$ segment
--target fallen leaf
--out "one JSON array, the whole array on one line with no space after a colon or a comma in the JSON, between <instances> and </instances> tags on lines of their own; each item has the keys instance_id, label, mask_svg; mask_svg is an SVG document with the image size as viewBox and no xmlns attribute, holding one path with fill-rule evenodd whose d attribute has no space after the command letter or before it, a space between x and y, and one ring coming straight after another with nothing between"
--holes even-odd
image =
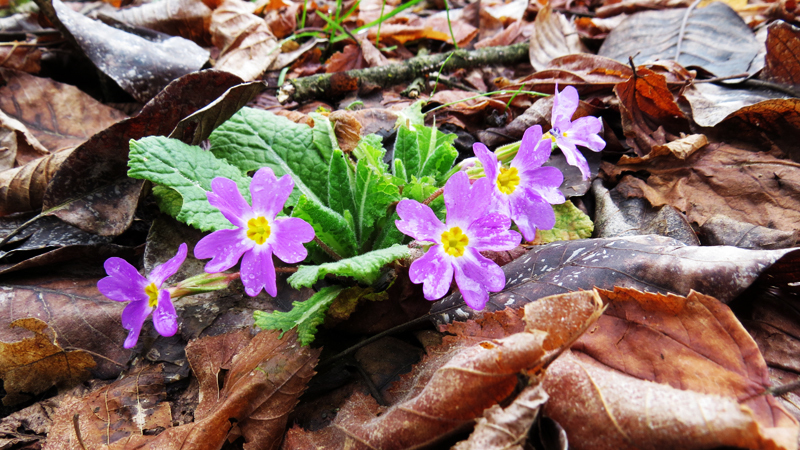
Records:
<instances>
[{"instance_id":1,"label":"fallen leaf","mask_svg":"<svg viewBox=\"0 0 800 450\"><path fill-rule=\"evenodd\" d=\"M361 139L362 131L362 126L355 113L345 110L339 110L331 113L329 116L339 147L343 152L348 153L355 149Z\"/></svg>"},{"instance_id":2,"label":"fallen leaf","mask_svg":"<svg viewBox=\"0 0 800 450\"><path fill-rule=\"evenodd\" d=\"M703 127L713 127L744 107L754 105L760 102L787 97L784 93L766 89L756 90L746 90L730 88L709 83L695 83L688 87L682 94L691 107L692 119L699 125Z\"/></svg>"},{"instance_id":3,"label":"fallen leaf","mask_svg":"<svg viewBox=\"0 0 800 450\"><path fill-rule=\"evenodd\" d=\"M704 291L726 303L730 303L761 277L771 280L770 267L783 258L789 258L792 250L749 250L732 247L708 247L688 246L674 239L657 236L633 236L628 237L557 242L537 247L502 268L506 276L506 286L502 292L491 294L484 313L477 313L465 305L460 294L455 293L435 303L430 311L436 324L448 323L454 320L465 320L490 312L523 305L549 295L596 287L606 289L621 286L661 293L687 294L691 290Z\"/></svg>"},{"instance_id":4,"label":"fallen leaf","mask_svg":"<svg viewBox=\"0 0 800 450\"><path fill-rule=\"evenodd\" d=\"M448 43L453 44L453 37L459 47L465 47L478 36L478 29L466 21L464 12L465 8L455 8L448 11L440 11L426 18L424 22L424 26L438 32L448 35ZM449 23L448 20L448 12L449 14Z\"/></svg>"},{"instance_id":5,"label":"fallen leaf","mask_svg":"<svg viewBox=\"0 0 800 450\"><path fill-rule=\"evenodd\" d=\"M213 43L222 51L215 65L215 69L231 72L246 81L255 80L272 64L279 54L279 48L277 40L263 19L253 14L254 6L241 0L226 0L219 8L215 9L211 17L210 31Z\"/></svg>"},{"instance_id":6,"label":"fallen leaf","mask_svg":"<svg viewBox=\"0 0 800 450\"><path fill-rule=\"evenodd\" d=\"M759 77L765 80L791 86L800 86L800 29L788 23L779 20L772 23L768 26L768 35L766 44L767 50L765 61L765 66Z\"/></svg>"},{"instance_id":7,"label":"fallen leaf","mask_svg":"<svg viewBox=\"0 0 800 450\"><path fill-rule=\"evenodd\" d=\"M366 67L366 63L360 46L351 44L347 44L342 50L331 55L331 56L325 63L325 73L345 72L349 70L362 69Z\"/></svg>"},{"instance_id":8,"label":"fallen leaf","mask_svg":"<svg viewBox=\"0 0 800 450\"><path fill-rule=\"evenodd\" d=\"M546 413L564 427L574 448L715 448L721 445L748 448L797 448L798 423L769 395L761 395L769 385L767 368L754 342L728 308L715 299L692 291L687 297L645 293L631 289L617 288L613 291L601 291L604 301L610 304L590 333L584 334L573 347L572 353L565 354L550 366L542 384L551 397L545 406Z\"/></svg>"},{"instance_id":9,"label":"fallen leaf","mask_svg":"<svg viewBox=\"0 0 800 450\"><path fill-rule=\"evenodd\" d=\"M685 67L698 66L720 77L747 73L761 46L750 29L733 9L721 2L717 2L703 8L649 11L633 14L616 27L608 36L597 53L624 63L632 56L635 65L662 60L673 60ZM681 32L686 14L685 32Z\"/></svg>"},{"instance_id":10,"label":"fallen leaf","mask_svg":"<svg viewBox=\"0 0 800 450\"><path fill-rule=\"evenodd\" d=\"M684 160L696 151L708 144L708 140L705 135L699 134L688 135L663 145L654 145L649 153L642 157L631 157L624 154L621 159L622 164L637 164L645 162L661 156L671 155L680 160Z\"/></svg>"},{"instance_id":11,"label":"fallen leaf","mask_svg":"<svg viewBox=\"0 0 800 450\"><path fill-rule=\"evenodd\" d=\"M730 245L742 248L759 249L777 249L794 247L800 239L800 232L782 231L737 221L722 215L711 216L701 227L699 231L702 243L707 246L718 245Z\"/></svg>"},{"instance_id":12,"label":"fallen leaf","mask_svg":"<svg viewBox=\"0 0 800 450\"><path fill-rule=\"evenodd\" d=\"M0 47L0 55L1 67L9 69L17 70L33 74L37 74L41 69L41 63L42 53L41 49L35 46L21 45L13 45L9 47Z\"/></svg>"},{"instance_id":13,"label":"fallen leaf","mask_svg":"<svg viewBox=\"0 0 800 450\"><path fill-rule=\"evenodd\" d=\"M3 399L3 405L13 405L29 399L31 395L41 394L53 386L66 387L82 382L90 376L89 369L95 366L95 362L91 355L81 350L72 350L66 351L59 345L57 333L52 329L47 335L48 324L36 318L13 320L8 327L28 330L35 335L16 342L0 342L0 377L4 382L3 387L6 393Z\"/></svg>"},{"instance_id":14,"label":"fallen leaf","mask_svg":"<svg viewBox=\"0 0 800 450\"><path fill-rule=\"evenodd\" d=\"M81 49L97 68L111 78L123 89L140 102L147 102L172 81L199 69L208 61L209 53L191 41L178 37L152 41L91 19L71 9L59 0L36 0L40 9L68 40Z\"/></svg>"},{"instance_id":15,"label":"fallen leaf","mask_svg":"<svg viewBox=\"0 0 800 450\"><path fill-rule=\"evenodd\" d=\"M730 114L719 124L730 137L737 137L755 143L763 148L765 142L771 142L782 150L796 162L800 162L800 148L796 144L796 137L800 129L800 99L796 98L768 100L749 106L744 107Z\"/></svg>"},{"instance_id":16,"label":"fallen leaf","mask_svg":"<svg viewBox=\"0 0 800 450\"><path fill-rule=\"evenodd\" d=\"M166 0L132 7L113 12L110 16L125 23L146 28L174 36L180 36L201 45L209 46L210 40L208 26L212 11L201 0Z\"/></svg>"},{"instance_id":17,"label":"fallen leaf","mask_svg":"<svg viewBox=\"0 0 800 450\"><path fill-rule=\"evenodd\" d=\"M621 176L617 190L625 197L644 197L655 207L670 204L686 214L689 221L702 226L711 216L720 214L739 221L786 231L800 231L800 197L792 193L800 191L800 164L790 161L776 158L765 153L752 152L724 144L710 144L683 161L670 155L660 157L644 163L626 164L623 160L616 166L605 163L601 166L601 173L606 180L617 179ZM629 175L621 175L624 171L635 172L641 170L650 174L646 181Z\"/></svg>"},{"instance_id":18,"label":"fallen leaf","mask_svg":"<svg viewBox=\"0 0 800 450\"><path fill-rule=\"evenodd\" d=\"M685 8L691 5L691 2L687 0L624 0L620 2L601 6L596 11L597 17L604 18L608 18L622 14L632 14L641 11L665 10L679 8Z\"/></svg>"},{"instance_id":19,"label":"fallen leaf","mask_svg":"<svg viewBox=\"0 0 800 450\"><path fill-rule=\"evenodd\" d=\"M638 67L635 75L628 80L615 86L614 90L620 101L620 110L622 117L623 130L629 144L640 157L648 154L654 145L662 145L677 138L679 133L683 131L688 131L688 123L674 99L672 94L667 85L665 77L645 67Z\"/></svg>"},{"instance_id":20,"label":"fallen leaf","mask_svg":"<svg viewBox=\"0 0 800 450\"><path fill-rule=\"evenodd\" d=\"M531 65L538 71L544 69L553 59L571 54L588 52L586 48L581 42L575 28L574 23L570 22L564 15L558 12L553 12L549 2L537 14L534 23L533 33L531 34L529 52Z\"/></svg>"}]
</instances>

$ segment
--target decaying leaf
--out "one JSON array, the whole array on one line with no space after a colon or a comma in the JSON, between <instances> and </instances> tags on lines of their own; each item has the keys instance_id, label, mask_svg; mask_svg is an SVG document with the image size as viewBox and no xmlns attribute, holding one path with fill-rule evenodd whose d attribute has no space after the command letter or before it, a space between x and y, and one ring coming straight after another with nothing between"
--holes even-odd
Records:
<instances>
[{"instance_id":1,"label":"decaying leaf","mask_svg":"<svg viewBox=\"0 0 800 450\"><path fill-rule=\"evenodd\" d=\"M505 321L507 316L517 316L506 329L494 327L493 316L481 323L469 322L451 329L459 335L446 337L441 345L427 350L427 355L411 373L402 376L389 392L391 406L385 409L378 406L375 400L362 394L354 394L340 410L333 424L315 432L307 432L297 427L289 430L285 447L290 448L313 445L329 448L373 448L402 449L431 444L456 431L471 426L475 418L480 417L485 409L508 397L517 385L517 373L540 368L547 350L555 350L570 343L595 321L602 311L600 299L593 290L547 297L525 309L526 328L523 333L519 312L499 312L498 318Z\"/></svg>"},{"instance_id":2,"label":"decaying leaf","mask_svg":"<svg viewBox=\"0 0 800 450\"><path fill-rule=\"evenodd\" d=\"M688 102L691 108L692 118L697 124L703 127L712 127L718 124L734 113L743 108L768 100L778 99L788 97L785 93L766 89L754 90L735 89L710 83L698 83L692 85L683 91L682 95Z\"/></svg>"},{"instance_id":3,"label":"decaying leaf","mask_svg":"<svg viewBox=\"0 0 800 450\"><path fill-rule=\"evenodd\" d=\"M743 248L760 249L777 249L794 247L800 239L800 232L783 231L734 220L722 215L711 216L701 227L699 231L703 245L731 245Z\"/></svg>"},{"instance_id":4,"label":"decaying leaf","mask_svg":"<svg viewBox=\"0 0 800 450\"><path fill-rule=\"evenodd\" d=\"M95 361L87 352L80 350L65 350L59 345L57 332L50 330L51 336L46 335L48 324L36 318L17 319L8 325L13 328L20 328L33 332L34 336L15 342L0 342L0 377L4 382L3 387L6 393L2 400L4 405L13 405L28 399L30 395L39 394L54 386L68 387L89 378L89 369L95 366Z\"/></svg>"},{"instance_id":5,"label":"decaying leaf","mask_svg":"<svg viewBox=\"0 0 800 450\"><path fill-rule=\"evenodd\" d=\"M143 27L170 35L179 36L193 41L199 45L208 45L210 38L208 31L208 24L212 13L211 9L200 0L167 0L152 3L148 3L114 12L111 17L129 24Z\"/></svg>"},{"instance_id":6,"label":"decaying leaf","mask_svg":"<svg viewBox=\"0 0 800 450\"><path fill-rule=\"evenodd\" d=\"M768 26L767 49L764 70L760 73L760 78L774 82L792 86L800 86L800 29L779 19Z\"/></svg>"},{"instance_id":7,"label":"decaying leaf","mask_svg":"<svg viewBox=\"0 0 800 450\"><path fill-rule=\"evenodd\" d=\"M625 197L644 197L655 207L670 204L686 214L689 221L702 225L712 216L720 214L739 221L786 231L800 231L800 163L776 158L765 153L753 152L723 144L710 144L683 161L669 155L656 158L648 162L629 164L621 160L615 167L605 162L600 169L606 179L616 179L624 172L646 171L649 175L647 181L628 175L623 175L617 190Z\"/></svg>"},{"instance_id":8,"label":"decaying leaf","mask_svg":"<svg viewBox=\"0 0 800 450\"><path fill-rule=\"evenodd\" d=\"M557 242L537 247L502 268L506 276L505 291L490 295L485 311L495 311L510 307L515 308L549 295L596 287L606 289L620 286L667 294L672 293L686 295L691 290L704 291L726 303L731 302L762 276L768 287L775 276L769 269L772 265L793 254L791 250L749 250L732 247L708 247L688 246L673 239L657 236L634 236L610 239L598 239ZM455 293L432 305L431 313L437 323L448 323L454 320L465 320L476 316L476 312L465 305L460 293Z\"/></svg>"},{"instance_id":9,"label":"decaying leaf","mask_svg":"<svg viewBox=\"0 0 800 450\"><path fill-rule=\"evenodd\" d=\"M729 309L714 298L693 292L686 297L645 293L630 289L617 288L613 291L600 291L609 308L589 333L584 334L573 347L572 353L565 354L551 365L542 383L551 397L545 406L546 413L564 427L574 448L610 449L629 448L714 448L721 446L748 448L797 448L798 424L770 395L761 395L769 384L767 368L754 342Z\"/></svg>"},{"instance_id":10,"label":"decaying leaf","mask_svg":"<svg viewBox=\"0 0 800 450\"><path fill-rule=\"evenodd\" d=\"M533 31L530 40L529 54L531 64L537 71L545 68L553 59L567 55L587 52L586 47L582 44L576 31L574 23L570 22L563 14L553 11L549 1L538 13L535 19Z\"/></svg>"},{"instance_id":11,"label":"decaying leaf","mask_svg":"<svg viewBox=\"0 0 800 450\"><path fill-rule=\"evenodd\" d=\"M246 81L255 80L270 66L280 53L277 41L264 20L253 13L254 5L240 0L227 0L212 13L210 29L213 43L222 50L220 56L215 65L216 69L231 72Z\"/></svg>"},{"instance_id":12,"label":"decaying leaf","mask_svg":"<svg viewBox=\"0 0 800 450\"><path fill-rule=\"evenodd\" d=\"M763 146L765 142L772 142L796 162L800 162L800 148L796 144L796 137L800 131L800 99L796 98L782 99L768 100L744 107L730 114L720 125L724 127L730 136L737 136Z\"/></svg>"}]
</instances>

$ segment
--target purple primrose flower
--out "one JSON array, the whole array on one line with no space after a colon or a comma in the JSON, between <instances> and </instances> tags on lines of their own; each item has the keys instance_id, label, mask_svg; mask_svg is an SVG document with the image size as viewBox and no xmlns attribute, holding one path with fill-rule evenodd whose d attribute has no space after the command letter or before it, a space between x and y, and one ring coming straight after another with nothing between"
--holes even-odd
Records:
<instances>
[{"instance_id":1,"label":"purple primrose flower","mask_svg":"<svg viewBox=\"0 0 800 450\"><path fill-rule=\"evenodd\" d=\"M605 142L598 134L602 129L602 121L598 118L589 116L570 121L579 104L579 96L577 90L572 86L568 86L559 93L556 87L551 119L552 129L544 136L551 139L565 155L568 164L576 166L580 169L584 179L589 179L590 171L587 161L576 147L576 145L584 146L595 152L601 151L605 146Z\"/></svg>"},{"instance_id":2,"label":"purple primrose flower","mask_svg":"<svg viewBox=\"0 0 800 450\"><path fill-rule=\"evenodd\" d=\"M277 180L271 168L265 167L256 171L250 186L252 208L245 200L232 180L218 176L211 182L212 192L206 193L210 204L218 209L236 228L216 231L202 238L195 247L195 257L199 259L213 258L204 266L207 273L221 272L235 266L241 257L240 277L248 295L256 297L263 287L272 297L277 296L276 277L272 254L284 262L295 263L305 259L307 252L303 244L314 239L314 229L306 222L300 218L276 217L293 190L294 182L288 174Z\"/></svg>"},{"instance_id":3,"label":"purple primrose flower","mask_svg":"<svg viewBox=\"0 0 800 450\"><path fill-rule=\"evenodd\" d=\"M467 305L476 310L482 310L488 300L488 292L499 292L505 285L505 275L499 266L478 252L486 250L502 251L512 249L519 245L521 237L517 232L509 230L510 220L507 216L489 212L492 201L492 186L486 178L477 179L471 187L467 174L463 172L457 172L447 182L444 189L444 199L447 212L446 225L440 221L429 206L410 199L401 200L397 206L397 212L401 219L396 221L397 229L415 239L434 243L424 256L411 264L409 274L411 281L418 284L423 282L423 292L426 299L435 301L448 293L454 275L457 285Z\"/></svg>"},{"instance_id":4,"label":"purple primrose flower","mask_svg":"<svg viewBox=\"0 0 800 450\"><path fill-rule=\"evenodd\" d=\"M542 128L538 125L526 129L517 155L508 167L503 167L498 161L496 155L481 143L475 143L473 147L476 156L483 166L485 174L492 187L493 199L491 211L510 217L517 225L526 241L534 240L537 228L547 230L551 229L555 224L555 215L551 204L562 203L566 200L558 188L563 181L563 176L559 169L552 167L540 167L550 157L552 142L548 139L542 140Z\"/></svg>"},{"instance_id":5,"label":"purple primrose flower","mask_svg":"<svg viewBox=\"0 0 800 450\"><path fill-rule=\"evenodd\" d=\"M115 257L110 258L103 264L108 276L98 281L98 290L105 296L114 301L131 301L123 310L121 318L123 327L130 331L124 343L124 348L133 348L138 340L144 322L149 314L153 312L153 323L157 332L163 336L173 336L177 331L178 327L176 311L171 301L170 294L166 289L160 289L166 279L175 274L187 256L187 246L184 242L180 246L176 255L165 263L154 268L146 279L133 266L123 259Z\"/></svg>"}]
</instances>

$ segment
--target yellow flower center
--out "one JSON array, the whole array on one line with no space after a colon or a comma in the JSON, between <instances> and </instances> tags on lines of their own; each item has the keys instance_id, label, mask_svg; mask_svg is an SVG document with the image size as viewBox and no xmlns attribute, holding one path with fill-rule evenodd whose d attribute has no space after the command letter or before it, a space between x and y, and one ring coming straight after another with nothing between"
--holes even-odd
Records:
<instances>
[{"instance_id":1,"label":"yellow flower center","mask_svg":"<svg viewBox=\"0 0 800 450\"><path fill-rule=\"evenodd\" d=\"M247 231L247 237L251 239L261 246L269 237L271 232L268 220L261 216L250 219L247 223L248 228Z\"/></svg>"},{"instance_id":2,"label":"yellow flower center","mask_svg":"<svg viewBox=\"0 0 800 450\"><path fill-rule=\"evenodd\" d=\"M152 308L156 307L158 303L158 297L159 291L157 286L153 283L151 283L144 288L145 292L148 296L148 306Z\"/></svg>"},{"instance_id":3,"label":"yellow flower center","mask_svg":"<svg viewBox=\"0 0 800 450\"><path fill-rule=\"evenodd\" d=\"M551 132L547 132L542 136L542 140L550 138L551 142L555 144L556 142L556 138Z\"/></svg>"},{"instance_id":4,"label":"yellow flower center","mask_svg":"<svg viewBox=\"0 0 800 450\"><path fill-rule=\"evenodd\" d=\"M441 236L444 250L446 253L456 257L459 257L463 255L470 239L465 235L459 227L452 227L450 230L443 232Z\"/></svg>"},{"instance_id":5,"label":"yellow flower center","mask_svg":"<svg viewBox=\"0 0 800 450\"><path fill-rule=\"evenodd\" d=\"M509 195L513 193L520 182L520 178L517 169L513 167L507 168L501 166L497 179L497 188L504 194Z\"/></svg>"}]
</instances>

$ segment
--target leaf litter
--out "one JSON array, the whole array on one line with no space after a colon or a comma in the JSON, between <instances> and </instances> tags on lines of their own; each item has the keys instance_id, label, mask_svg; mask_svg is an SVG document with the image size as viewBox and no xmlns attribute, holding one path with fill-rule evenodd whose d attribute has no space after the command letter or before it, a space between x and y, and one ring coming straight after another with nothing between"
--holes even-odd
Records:
<instances>
[{"instance_id":1,"label":"leaf litter","mask_svg":"<svg viewBox=\"0 0 800 450\"><path fill-rule=\"evenodd\" d=\"M51 41L25 12L12 17L15 42L0 63L38 76L3 69L0 163L3 191L0 257L2 284L1 358L34 341L44 350L27 352L23 370L4 371L6 414L28 406L0 421L1 445L36 445L46 448L140 447L181 448L295 448L307 445L402 448L426 444L443 448L529 448L549 421L574 448L712 448L722 445L756 448L797 448L798 395L788 391L772 397L773 387L799 379L797 316L797 195L796 15L790 2L697 6L681 1L568 4L438 2L420 6L395 2L156 2L133 7L105 6L95 13L55 0L38 3L63 41ZM279 297L243 297L241 284L177 300L181 332L165 339L147 324L139 348L122 351L121 305L103 298L94 288L102 260L114 255L150 269L202 235L173 219L203 199L206 186L192 193L165 182L156 186L128 177L128 140L180 138L176 156L225 161L245 189L251 173L266 164L304 184L290 198L294 217L326 219L315 224L322 242L346 257L338 262L313 243L306 268L279 267ZM391 247L400 237L377 231L396 221L393 206L401 197L425 201L446 178L444 162L471 157L471 144L479 140L493 148L518 140L532 125L550 126L553 101L527 92L551 93L574 85L582 98L574 117L601 116L606 151L588 156L594 179L584 180L557 150L549 163L566 174L561 189L572 203L557 207L557 225L523 247L486 256L505 265L506 289L491 296L487 312L470 311L457 292L432 305L408 279L408 261L420 248ZM343 70L393 67L414 56L460 48L488 48L528 41L522 62L454 70L436 65L405 94L402 86L366 83ZM324 71L338 78L316 103L280 105L273 87ZM364 337L410 321L423 330L401 331L352 351L353 357L334 357ZM254 311L277 312L286 332L252 330ZM425 116L402 110L413 102L407 94L443 107ZM241 110L247 104L269 108L303 126ZM68 75L87 55L95 66L78 81ZM191 258L175 279L199 273L203 263ZM92 272L66 276L47 272L69 266ZM60 72L52 65L54 49L69 56ZM411 131L424 123L456 136ZM377 250L392 255L361 261L357 255ZM42 206L49 217L24 225ZM386 191L402 177L406 190ZM431 141L438 152L425 169ZM750 79L707 80L747 73Z\"/></svg>"}]
</instances>

